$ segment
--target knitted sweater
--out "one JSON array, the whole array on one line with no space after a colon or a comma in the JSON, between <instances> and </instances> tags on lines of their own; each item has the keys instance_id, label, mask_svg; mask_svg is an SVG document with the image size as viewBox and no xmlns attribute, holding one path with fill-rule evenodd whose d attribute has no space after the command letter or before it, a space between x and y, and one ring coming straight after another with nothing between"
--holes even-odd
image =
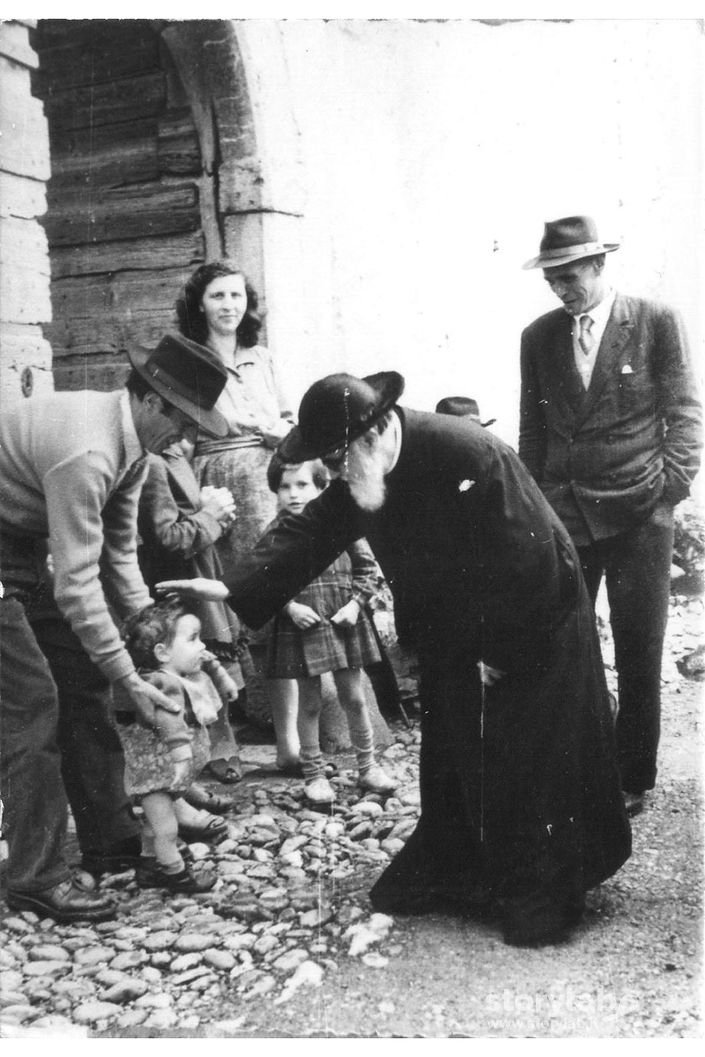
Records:
<instances>
[{"instance_id":1,"label":"knitted sweater","mask_svg":"<svg viewBox=\"0 0 705 1057\"><path fill-rule=\"evenodd\" d=\"M0 420L0 531L24 538L48 539L54 566L54 593L58 605L90 657L111 681L135 671L108 608L108 601L121 617L149 605L150 597L139 570L136 554L136 522L138 497L146 469L143 450L135 430L126 390L110 392L64 392L29 400L4 413Z\"/></svg>"}]
</instances>

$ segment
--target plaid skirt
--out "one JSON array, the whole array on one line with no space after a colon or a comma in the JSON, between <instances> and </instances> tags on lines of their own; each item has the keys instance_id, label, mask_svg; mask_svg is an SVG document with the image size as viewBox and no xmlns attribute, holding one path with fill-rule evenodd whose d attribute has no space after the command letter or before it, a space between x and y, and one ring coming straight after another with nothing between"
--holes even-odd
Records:
<instances>
[{"instance_id":1,"label":"plaid skirt","mask_svg":"<svg viewBox=\"0 0 705 1057\"><path fill-rule=\"evenodd\" d=\"M296 597L295 601L308 605L322 618L320 623L309 629L299 629L283 611L274 620L267 645L266 675L271 678L303 678L350 668L361 668L380 661L381 655L368 613L362 608L357 622L352 628L341 628L331 623L330 618L352 598L352 581L350 573L350 559L344 553L319 577Z\"/></svg>"}]
</instances>

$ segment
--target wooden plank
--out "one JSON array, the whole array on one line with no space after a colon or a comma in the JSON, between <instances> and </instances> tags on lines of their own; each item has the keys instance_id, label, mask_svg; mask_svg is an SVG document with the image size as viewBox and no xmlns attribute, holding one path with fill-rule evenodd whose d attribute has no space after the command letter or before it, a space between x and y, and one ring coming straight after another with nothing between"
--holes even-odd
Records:
<instances>
[{"instance_id":1,"label":"wooden plank","mask_svg":"<svg viewBox=\"0 0 705 1057\"><path fill-rule=\"evenodd\" d=\"M89 18L90 19L63 19L42 19L38 23L34 45L37 49L67 44L76 38L90 38L97 42L101 40L122 42L137 29L146 32L153 28L153 23L142 20Z\"/></svg>"},{"instance_id":2,"label":"wooden plank","mask_svg":"<svg viewBox=\"0 0 705 1057\"><path fill-rule=\"evenodd\" d=\"M50 91L62 90L83 85L94 85L158 70L160 65L159 38L150 27L139 26L135 29L134 24L124 32L114 32L107 38L93 33L93 27L73 34L68 40L52 45L45 45L40 39L39 46L40 68L35 82L37 93L43 97Z\"/></svg>"},{"instance_id":3,"label":"wooden plank","mask_svg":"<svg viewBox=\"0 0 705 1057\"><path fill-rule=\"evenodd\" d=\"M58 319L44 327L45 334L52 346L55 366L66 358L77 354L94 356L99 355L115 356L134 344L155 347L162 336L177 329L174 307L165 307L160 310L154 308L148 311L134 312L119 318L104 312L100 317L81 317Z\"/></svg>"},{"instance_id":4,"label":"wooden plank","mask_svg":"<svg viewBox=\"0 0 705 1057\"><path fill-rule=\"evenodd\" d=\"M190 109L186 107L169 113L159 120L157 152L160 173L177 175L190 174L200 174L202 167L200 145Z\"/></svg>"},{"instance_id":5,"label":"wooden plank","mask_svg":"<svg viewBox=\"0 0 705 1057\"><path fill-rule=\"evenodd\" d=\"M75 391L79 390L110 391L123 387L129 373L129 365L122 363L116 363L111 360L99 363L90 357L83 357L77 362L68 364L58 363L53 370L55 391Z\"/></svg>"},{"instance_id":6,"label":"wooden plank","mask_svg":"<svg viewBox=\"0 0 705 1057\"><path fill-rule=\"evenodd\" d=\"M52 151L52 188L79 186L87 190L89 186L113 187L131 183L144 183L158 178L160 169L155 136L123 139L121 133L123 124L107 126L115 131L111 143L85 152L62 152Z\"/></svg>"},{"instance_id":7,"label":"wooden plank","mask_svg":"<svg viewBox=\"0 0 705 1057\"><path fill-rule=\"evenodd\" d=\"M200 229L181 235L91 244L83 246L59 247L51 248L51 269L53 279L92 274L111 273L127 270L159 270L177 265L194 268L205 259L203 233Z\"/></svg>"},{"instance_id":8,"label":"wooden plank","mask_svg":"<svg viewBox=\"0 0 705 1057\"><path fill-rule=\"evenodd\" d=\"M117 319L129 320L135 312L172 310L179 291L193 270L188 266L182 265L160 271L119 272L108 275L89 275L54 280L52 287L52 301L55 319L69 319L83 317L97 318L105 313Z\"/></svg>"},{"instance_id":9,"label":"wooden plank","mask_svg":"<svg viewBox=\"0 0 705 1057\"><path fill-rule=\"evenodd\" d=\"M108 148L118 139L125 144L149 138L158 138L158 120L154 115L146 118L111 123L94 127L74 129L63 128L52 131L52 158L56 155L62 156L66 154L88 154Z\"/></svg>"},{"instance_id":10,"label":"wooden plank","mask_svg":"<svg viewBox=\"0 0 705 1057\"><path fill-rule=\"evenodd\" d=\"M49 211L45 222L50 245L76 245L133 238L144 238L195 231L201 224L197 189L192 183L170 186L136 186L102 191L97 201L86 195L53 194L49 186Z\"/></svg>"},{"instance_id":11,"label":"wooden plank","mask_svg":"<svg viewBox=\"0 0 705 1057\"><path fill-rule=\"evenodd\" d=\"M165 78L163 72L158 72L91 86L84 86L49 94L45 99L45 106L52 133L54 129L67 129L93 127L116 122L137 119L160 113L165 106L166 94Z\"/></svg>"}]
</instances>

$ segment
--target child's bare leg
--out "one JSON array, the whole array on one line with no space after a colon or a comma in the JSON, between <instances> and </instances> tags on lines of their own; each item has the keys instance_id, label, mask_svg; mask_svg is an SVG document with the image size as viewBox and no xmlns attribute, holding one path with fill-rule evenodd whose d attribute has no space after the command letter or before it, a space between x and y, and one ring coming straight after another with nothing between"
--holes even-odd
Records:
<instances>
[{"instance_id":1,"label":"child's bare leg","mask_svg":"<svg viewBox=\"0 0 705 1057\"><path fill-rule=\"evenodd\" d=\"M269 679L268 684L277 749L276 762L278 767L284 769L297 766L300 761L300 744L297 726L298 702L298 692L296 679Z\"/></svg>"},{"instance_id":2,"label":"child's bare leg","mask_svg":"<svg viewBox=\"0 0 705 1057\"><path fill-rule=\"evenodd\" d=\"M333 673L334 680L340 704L346 714L352 743L357 759L360 785L367 790L380 793L388 793L393 791L395 784L376 761L374 751L374 739L373 730L366 701L361 669L343 669Z\"/></svg>"},{"instance_id":3,"label":"child's bare leg","mask_svg":"<svg viewBox=\"0 0 705 1057\"><path fill-rule=\"evenodd\" d=\"M157 792L145 795L141 801L146 821L153 834L154 853L160 867L167 874L178 873L184 869L184 862L177 848L178 824L173 800L167 793Z\"/></svg>"}]
</instances>

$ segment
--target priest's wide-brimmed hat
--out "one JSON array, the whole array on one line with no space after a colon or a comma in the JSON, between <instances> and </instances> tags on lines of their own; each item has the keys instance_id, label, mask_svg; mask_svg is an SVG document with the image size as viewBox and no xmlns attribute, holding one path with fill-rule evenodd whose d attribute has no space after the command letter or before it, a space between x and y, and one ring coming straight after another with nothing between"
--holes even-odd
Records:
<instances>
[{"instance_id":1,"label":"priest's wide-brimmed hat","mask_svg":"<svg viewBox=\"0 0 705 1057\"><path fill-rule=\"evenodd\" d=\"M313 384L304 395L299 408L298 423L279 444L277 453L285 462L296 463L327 456L336 451L347 446L377 423L398 400L404 389L404 378L396 372L381 372L361 378L345 373L338 373L327 376Z\"/></svg>"}]
</instances>

